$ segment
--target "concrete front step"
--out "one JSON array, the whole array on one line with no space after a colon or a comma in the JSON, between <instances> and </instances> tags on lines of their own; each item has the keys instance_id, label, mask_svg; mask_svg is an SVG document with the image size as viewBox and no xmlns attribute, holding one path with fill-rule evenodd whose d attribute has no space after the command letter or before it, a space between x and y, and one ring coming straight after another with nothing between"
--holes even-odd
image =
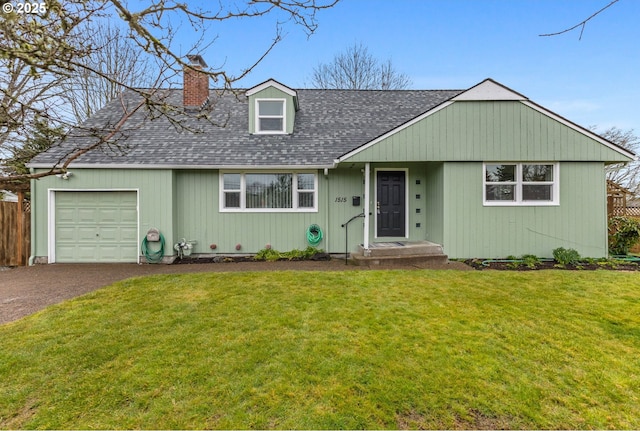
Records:
<instances>
[{"instance_id":1,"label":"concrete front step","mask_svg":"<svg viewBox=\"0 0 640 431\"><path fill-rule=\"evenodd\" d=\"M412 242L398 241L400 242L388 242L374 243L370 244L369 250L365 250L361 244L356 252L351 253L351 262L357 266L378 267L382 266L387 267L409 265L427 268L431 265L439 265L448 263L448 256L444 254L441 245L426 241Z\"/></svg>"},{"instance_id":2,"label":"concrete front step","mask_svg":"<svg viewBox=\"0 0 640 431\"><path fill-rule=\"evenodd\" d=\"M448 263L448 256L444 254L414 255L388 256L371 256L367 257L354 253L351 256L351 263L357 266L374 267L385 267L404 266L409 265L421 268L428 268L433 265L440 265Z\"/></svg>"},{"instance_id":3,"label":"concrete front step","mask_svg":"<svg viewBox=\"0 0 640 431\"><path fill-rule=\"evenodd\" d=\"M359 245L358 249L356 253L363 256L374 257L393 256L416 255L440 255L444 253L441 245L427 241L407 242L409 241L399 241L397 242L382 242L370 244L368 252L364 250L363 245Z\"/></svg>"}]
</instances>

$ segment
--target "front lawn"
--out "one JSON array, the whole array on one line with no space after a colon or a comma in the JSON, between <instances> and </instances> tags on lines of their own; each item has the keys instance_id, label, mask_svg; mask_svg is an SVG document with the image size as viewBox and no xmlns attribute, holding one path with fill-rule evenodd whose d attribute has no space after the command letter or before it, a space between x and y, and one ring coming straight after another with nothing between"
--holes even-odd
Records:
<instances>
[{"instance_id":1,"label":"front lawn","mask_svg":"<svg viewBox=\"0 0 640 431\"><path fill-rule=\"evenodd\" d=\"M0 428L152 428L156 429L219 428L355 429L362 428L640 428L640 279L637 273L542 271L537 272L353 271L345 272L282 272L167 275L127 280L0 328Z\"/></svg>"}]
</instances>

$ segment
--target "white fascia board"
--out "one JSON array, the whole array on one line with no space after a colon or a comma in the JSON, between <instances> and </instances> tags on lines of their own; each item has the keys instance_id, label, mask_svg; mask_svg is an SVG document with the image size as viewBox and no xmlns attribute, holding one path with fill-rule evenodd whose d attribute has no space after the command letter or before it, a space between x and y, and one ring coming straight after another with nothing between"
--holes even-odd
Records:
<instances>
[{"instance_id":1,"label":"white fascia board","mask_svg":"<svg viewBox=\"0 0 640 431\"><path fill-rule=\"evenodd\" d=\"M255 170L304 170L331 169L335 167L335 164L315 165L168 165L146 164L88 164L84 163L76 164L73 163L68 166L68 170L75 169L137 169L146 170L171 169L180 170L203 169L230 170L244 170L248 169ZM53 165L49 164L38 163L29 165L30 168L39 169L51 169Z\"/></svg>"},{"instance_id":2,"label":"white fascia board","mask_svg":"<svg viewBox=\"0 0 640 431\"><path fill-rule=\"evenodd\" d=\"M387 138L417 123L427 117L451 105L454 101L450 100L439 105L392 130L347 153L334 160L334 166L365 150Z\"/></svg>"},{"instance_id":3,"label":"white fascia board","mask_svg":"<svg viewBox=\"0 0 640 431\"><path fill-rule=\"evenodd\" d=\"M269 87L273 87L295 98L297 95L296 91L278 82L273 79L269 79L263 83L256 86L246 91L246 96L251 96Z\"/></svg>"},{"instance_id":4,"label":"white fascia board","mask_svg":"<svg viewBox=\"0 0 640 431\"><path fill-rule=\"evenodd\" d=\"M454 101L517 101L529 100L526 97L491 79L487 79L451 99Z\"/></svg>"},{"instance_id":5,"label":"white fascia board","mask_svg":"<svg viewBox=\"0 0 640 431\"><path fill-rule=\"evenodd\" d=\"M614 144L585 128L580 126L553 112L533 102L526 100L527 101L522 101L522 103L546 116L547 116L576 131L627 157L631 158L633 160L637 160L638 156L627 150Z\"/></svg>"}]
</instances>

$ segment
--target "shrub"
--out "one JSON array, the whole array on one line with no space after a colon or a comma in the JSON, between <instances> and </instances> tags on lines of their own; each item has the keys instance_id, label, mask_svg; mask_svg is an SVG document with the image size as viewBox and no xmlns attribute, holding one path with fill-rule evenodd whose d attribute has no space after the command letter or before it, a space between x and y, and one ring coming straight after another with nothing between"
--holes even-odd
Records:
<instances>
[{"instance_id":1,"label":"shrub","mask_svg":"<svg viewBox=\"0 0 640 431\"><path fill-rule=\"evenodd\" d=\"M608 237L609 243L609 253L615 255L626 255L633 246L637 243L640 238L640 221L626 217L619 216L617 217L612 217L609 221L608 229L609 233Z\"/></svg>"},{"instance_id":2,"label":"shrub","mask_svg":"<svg viewBox=\"0 0 640 431\"><path fill-rule=\"evenodd\" d=\"M280 257L280 253L276 250L270 248L268 249L266 248L261 250L256 254L255 259L257 260L276 261L281 258Z\"/></svg>"},{"instance_id":3,"label":"shrub","mask_svg":"<svg viewBox=\"0 0 640 431\"><path fill-rule=\"evenodd\" d=\"M580 259L580 255L576 250L572 249L567 249L560 247L553 250L553 256L555 260L558 264L563 266L568 265L576 264Z\"/></svg>"},{"instance_id":4,"label":"shrub","mask_svg":"<svg viewBox=\"0 0 640 431\"><path fill-rule=\"evenodd\" d=\"M536 256L531 254L527 254L522 256L522 260L524 264L525 265L530 269L535 269L538 264L540 263L540 259Z\"/></svg>"},{"instance_id":5,"label":"shrub","mask_svg":"<svg viewBox=\"0 0 640 431\"><path fill-rule=\"evenodd\" d=\"M276 261L279 260L309 260L319 253L323 253L324 250L309 246L303 250L296 249L286 252L280 252L274 249L263 249L258 252L255 257L256 260Z\"/></svg>"}]
</instances>

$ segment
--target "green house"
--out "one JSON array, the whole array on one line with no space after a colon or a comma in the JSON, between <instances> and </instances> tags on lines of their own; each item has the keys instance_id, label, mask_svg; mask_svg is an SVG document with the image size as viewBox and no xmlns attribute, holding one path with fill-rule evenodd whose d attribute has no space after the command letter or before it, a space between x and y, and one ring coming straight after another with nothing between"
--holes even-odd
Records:
<instances>
[{"instance_id":1,"label":"green house","mask_svg":"<svg viewBox=\"0 0 640 431\"><path fill-rule=\"evenodd\" d=\"M556 247L574 248L585 257L607 256L607 229L605 165L633 160L634 154L552 112L490 78L467 90L344 90L292 89L272 79L245 91L210 91L207 78L196 70L205 64L195 56L196 67L185 72L184 89L161 89L156 93L170 105L182 107L171 121L140 106L139 97L131 91L106 106L60 144L31 160L30 167L35 173L58 165L74 150L97 142L88 130L111 132L112 139L75 159L66 174L32 181L32 262L138 262L159 251L160 243L146 237L149 230L157 229L164 240L163 259L170 262L177 254L174 245L185 238L193 255L253 254L268 246L283 251L308 246L310 226L316 225L323 232L319 247L332 254L371 249L376 243L426 241L440 245L449 258L492 258L528 254L549 258ZM127 114L122 127L114 126ZM145 242L147 257L140 249Z\"/></svg>"}]
</instances>

